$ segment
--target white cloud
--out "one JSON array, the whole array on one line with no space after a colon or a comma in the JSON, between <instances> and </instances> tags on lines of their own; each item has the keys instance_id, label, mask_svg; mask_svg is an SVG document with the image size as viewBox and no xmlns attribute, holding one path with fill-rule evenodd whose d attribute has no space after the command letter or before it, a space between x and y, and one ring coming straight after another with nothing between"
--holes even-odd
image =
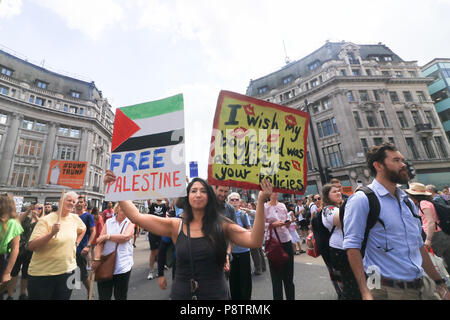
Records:
<instances>
[{"instance_id":1,"label":"white cloud","mask_svg":"<svg viewBox=\"0 0 450 320\"><path fill-rule=\"evenodd\" d=\"M23 0L0 0L0 18L11 18L21 13L22 1Z\"/></svg>"},{"instance_id":2,"label":"white cloud","mask_svg":"<svg viewBox=\"0 0 450 320\"><path fill-rule=\"evenodd\" d=\"M113 26L123 20L124 16L124 11L120 4L115 0L63 0L39 0L36 3L45 7L51 10L62 18L70 29L78 30L81 31L94 39L98 39L107 28Z\"/></svg>"}]
</instances>

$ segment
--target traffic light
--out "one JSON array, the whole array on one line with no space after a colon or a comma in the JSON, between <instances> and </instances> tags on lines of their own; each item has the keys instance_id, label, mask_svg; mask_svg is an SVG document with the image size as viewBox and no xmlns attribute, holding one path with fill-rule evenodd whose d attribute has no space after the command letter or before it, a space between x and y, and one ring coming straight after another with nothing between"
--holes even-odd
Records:
<instances>
[{"instance_id":1,"label":"traffic light","mask_svg":"<svg viewBox=\"0 0 450 320\"><path fill-rule=\"evenodd\" d=\"M416 175L415 169L412 164L411 165L408 161L406 164L407 165L408 175L410 180L414 178Z\"/></svg>"}]
</instances>

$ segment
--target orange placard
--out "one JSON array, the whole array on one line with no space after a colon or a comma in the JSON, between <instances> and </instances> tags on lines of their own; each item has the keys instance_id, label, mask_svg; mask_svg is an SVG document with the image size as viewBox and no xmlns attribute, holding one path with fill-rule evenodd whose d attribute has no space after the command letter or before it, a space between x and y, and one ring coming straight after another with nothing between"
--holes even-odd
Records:
<instances>
[{"instance_id":1,"label":"orange placard","mask_svg":"<svg viewBox=\"0 0 450 320\"><path fill-rule=\"evenodd\" d=\"M47 180L47 184L52 185L58 185L65 186L69 187L73 189L83 189L84 180L87 169L87 162L79 161L67 161L51 160L50 167Z\"/></svg>"},{"instance_id":2,"label":"orange placard","mask_svg":"<svg viewBox=\"0 0 450 320\"><path fill-rule=\"evenodd\" d=\"M347 195L349 196L353 194L354 192L352 186L342 186L342 192Z\"/></svg>"}]
</instances>

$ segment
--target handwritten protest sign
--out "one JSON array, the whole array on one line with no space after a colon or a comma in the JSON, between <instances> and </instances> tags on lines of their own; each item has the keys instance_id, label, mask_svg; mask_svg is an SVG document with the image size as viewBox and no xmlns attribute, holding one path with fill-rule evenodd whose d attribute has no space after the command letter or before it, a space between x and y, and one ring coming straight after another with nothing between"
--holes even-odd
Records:
<instances>
[{"instance_id":1,"label":"handwritten protest sign","mask_svg":"<svg viewBox=\"0 0 450 320\"><path fill-rule=\"evenodd\" d=\"M259 184L262 179L266 178L271 181L276 192L304 195L307 183L307 176L306 153L309 115L304 112L231 92L221 91L218 100L214 121L210 156L208 166L208 182L213 185L224 185L237 187L245 189L259 189Z\"/></svg>"},{"instance_id":2,"label":"handwritten protest sign","mask_svg":"<svg viewBox=\"0 0 450 320\"><path fill-rule=\"evenodd\" d=\"M87 169L87 162L79 161L67 161L51 160L50 167L47 179L47 184L65 186L69 187L73 189L82 189Z\"/></svg>"},{"instance_id":3,"label":"handwritten protest sign","mask_svg":"<svg viewBox=\"0 0 450 320\"><path fill-rule=\"evenodd\" d=\"M181 94L169 98L121 108L116 110L112 143L112 153L110 169L115 173L117 180L106 186L106 201L135 200L142 200L152 198L172 198L186 195L186 180L184 152L184 113L183 98Z\"/></svg>"}]
</instances>

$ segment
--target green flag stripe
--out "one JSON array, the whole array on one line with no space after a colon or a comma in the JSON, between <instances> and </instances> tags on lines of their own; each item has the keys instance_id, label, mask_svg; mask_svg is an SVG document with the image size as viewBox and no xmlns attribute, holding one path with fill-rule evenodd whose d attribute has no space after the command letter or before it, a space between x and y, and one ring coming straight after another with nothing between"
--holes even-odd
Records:
<instances>
[{"instance_id":1,"label":"green flag stripe","mask_svg":"<svg viewBox=\"0 0 450 320\"><path fill-rule=\"evenodd\" d=\"M179 94L174 96L160 100L148 102L136 105L120 108L123 113L132 120L148 118L172 112L177 111L183 110L183 94Z\"/></svg>"}]
</instances>

